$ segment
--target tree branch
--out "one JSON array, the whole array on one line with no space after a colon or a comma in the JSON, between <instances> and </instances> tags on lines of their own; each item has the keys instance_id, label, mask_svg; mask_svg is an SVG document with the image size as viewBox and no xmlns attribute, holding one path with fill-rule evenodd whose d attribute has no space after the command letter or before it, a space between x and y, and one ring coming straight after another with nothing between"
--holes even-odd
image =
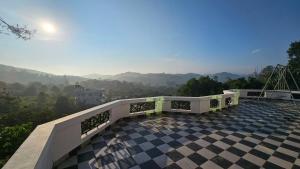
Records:
<instances>
[{"instance_id":1,"label":"tree branch","mask_svg":"<svg viewBox=\"0 0 300 169\"><path fill-rule=\"evenodd\" d=\"M29 30L25 24L25 26L13 25L8 24L5 20L0 17L0 25L2 28L2 29L0 28L0 34L4 34L9 35L9 33L16 35L17 37L22 39L24 40L28 40L32 38L32 37L36 32L36 30Z\"/></svg>"}]
</instances>

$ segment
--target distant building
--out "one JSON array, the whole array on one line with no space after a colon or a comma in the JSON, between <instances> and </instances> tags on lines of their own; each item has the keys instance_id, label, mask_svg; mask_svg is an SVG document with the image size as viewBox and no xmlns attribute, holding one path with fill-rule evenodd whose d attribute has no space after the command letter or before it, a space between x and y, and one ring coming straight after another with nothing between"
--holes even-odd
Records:
<instances>
[{"instance_id":1,"label":"distant building","mask_svg":"<svg viewBox=\"0 0 300 169\"><path fill-rule=\"evenodd\" d=\"M100 90L84 88L83 86L77 84L76 83L74 92L73 94L75 98L76 104L85 105L98 105L104 103L106 99L104 92L104 90Z\"/></svg>"}]
</instances>

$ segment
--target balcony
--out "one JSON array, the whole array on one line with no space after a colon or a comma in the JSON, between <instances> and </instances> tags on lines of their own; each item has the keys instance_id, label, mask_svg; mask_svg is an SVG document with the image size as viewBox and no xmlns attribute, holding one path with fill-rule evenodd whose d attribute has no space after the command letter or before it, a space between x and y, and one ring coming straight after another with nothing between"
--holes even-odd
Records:
<instances>
[{"instance_id":1,"label":"balcony","mask_svg":"<svg viewBox=\"0 0 300 169\"><path fill-rule=\"evenodd\" d=\"M300 151L300 107L287 100L291 98L287 93L280 91L266 91L263 96L268 100L257 101L259 90L231 90L219 95L200 97L171 97L167 96L135 99L118 100L67 116L63 118L38 126L20 147L3 168L26 169L36 168L46 169L54 167L59 169L82 168L194 168L200 167L205 168L287 168L300 167L299 155Z\"/></svg>"}]
</instances>

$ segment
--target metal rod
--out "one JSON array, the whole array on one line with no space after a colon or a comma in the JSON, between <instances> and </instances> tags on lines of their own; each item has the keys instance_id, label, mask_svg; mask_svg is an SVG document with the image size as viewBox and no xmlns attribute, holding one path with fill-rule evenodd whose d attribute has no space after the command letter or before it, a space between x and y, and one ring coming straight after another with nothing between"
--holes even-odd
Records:
<instances>
[{"instance_id":1,"label":"metal rod","mask_svg":"<svg viewBox=\"0 0 300 169\"><path fill-rule=\"evenodd\" d=\"M297 89L298 92L300 90L298 85L295 79L294 78L294 77L289 68L288 66L288 69L287 67L288 71L292 78L295 85Z\"/></svg>"},{"instance_id":2,"label":"metal rod","mask_svg":"<svg viewBox=\"0 0 300 169\"><path fill-rule=\"evenodd\" d=\"M294 98L292 94L292 91L291 91L285 78L284 79L284 80L287 85L288 89L290 92L291 97L294 104L295 106L296 104Z\"/></svg>"},{"instance_id":3,"label":"metal rod","mask_svg":"<svg viewBox=\"0 0 300 169\"><path fill-rule=\"evenodd\" d=\"M274 73L277 68L278 64L272 72L271 75L268 79L266 83L259 96L258 99L258 101L264 92L270 80Z\"/></svg>"}]
</instances>

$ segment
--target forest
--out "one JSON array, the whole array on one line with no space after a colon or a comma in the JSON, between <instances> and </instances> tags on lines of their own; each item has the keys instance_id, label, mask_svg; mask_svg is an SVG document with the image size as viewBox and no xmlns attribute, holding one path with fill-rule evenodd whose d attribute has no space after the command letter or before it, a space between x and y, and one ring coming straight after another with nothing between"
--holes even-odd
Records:
<instances>
[{"instance_id":1,"label":"forest","mask_svg":"<svg viewBox=\"0 0 300 169\"><path fill-rule=\"evenodd\" d=\"M177 95L186 96L199 96L212 95L222 93L223 90L228 89L262 89L275 68L273 65L269 65L265 67L259 72L256 72L247 78L229 79L223 83L219 82L217 78L211 78L207 76L202 77L198 78L199 79L194 78L190 80L179 88ZM300 41L296 41L291 43L289 49L287 50L288 58L288 63L287 65L299 87L300 81ZM291 90L297 90L297 86L295 85L291 76L287 76L287 82Z\"/></svg>"},{"instance_id":2,"label":"forest","mask_svg":"<svg viewBox=\"0 0 300 169\"><path fill-rule=\"evenodd\" d=\"M76 104L73 95L74 89L74 85L64 85L44 84L37 82L33 82L26 85L18 83L7 83L0 81L0 159L0 167L4 165L9 158L22 143L37 125L51 121L61 117L87 109L97 105L88 105ZM122 82L114 80L88 80L79 84L87 88L98 89L105 89L105 93L106 99L103 103L118 99L164 95L171 95L177 92L175 87L154 87L128 82Z\"/></svg>"},{"instance_id":3,"label":"forest","mask_svg":"<svg viewBox=\"0 0 300 169\"><path fill-rule=\"evenodd\" d=\"M80 111L96 105L80 105L76 104L72 95L73 85L64 85L42 84L38 82L33 82L26 85L18 83L7 83L0 81L0 166L1 168L10 157L17 149L37 125ZM184 85L176 87L159 87L147 86L137 83L124 82L113 80L86 80L79 83L86 88L101 89L105 89L107 97L106 102L117 99L141 97L159 96L163 95L200 96L219 94L225 89L260 89L263 87L274 68L271 64L260 71L262 72L256 73L246 78L230 79L222 83L216 78L212 78L208 76L203 76L198 79L194 78L190 80ZM291 43L290 47L287 52L288 54L288 65L298 84L300 84L300 41Z\"/></svg>"}]
</instances>

